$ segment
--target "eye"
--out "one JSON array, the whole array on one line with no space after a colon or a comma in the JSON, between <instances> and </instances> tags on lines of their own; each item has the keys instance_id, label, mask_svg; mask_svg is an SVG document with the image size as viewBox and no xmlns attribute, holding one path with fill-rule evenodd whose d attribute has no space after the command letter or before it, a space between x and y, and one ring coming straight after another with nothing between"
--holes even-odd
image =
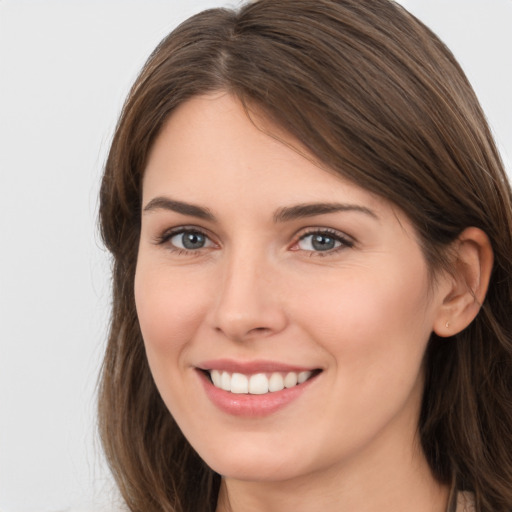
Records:
<instances>
[{"instance_id":1,"label":"eye","mask_svg":"<svg viewBox=\"0 0 512 512\"><path fill-rule=\"evenodd\" d=\"M196 251L205 248L212 247L215 245L207 235L200 231L192 229L181 229L181 230L172 232L162 238L160 242L162 243L169 242L173 249L188 251Z\"/></svg>"},{"instance_id":2,"label":"eye","mask_svg":"<svg viewBox=\"0 0 512 512\"><path fill-rule=\"evenodd\" d=\"M296 249L311 252L336 252L337 249L354 246L353 242L339 233L329 230L318 230L316 231L307 233L301 236L296 245Z\"/></svg>"}]
</instances>

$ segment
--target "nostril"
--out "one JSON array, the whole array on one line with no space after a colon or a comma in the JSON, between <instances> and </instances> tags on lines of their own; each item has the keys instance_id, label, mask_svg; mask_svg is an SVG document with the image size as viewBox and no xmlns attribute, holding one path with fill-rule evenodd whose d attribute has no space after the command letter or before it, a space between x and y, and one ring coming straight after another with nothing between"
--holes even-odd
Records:
<instances>
[{"instance_id":1,"label":"nostril","mask_svg":"<svg viewBox=\"0 0 512 512\"><path fill-rule=\"evenodd\" d=\"M253 338L266 337L283 330L287 326L287 321L283 311L279 305L270 305L261 308L257 303L252 307L249 303L243 307L239 304L234 306L231 302L231 306L226 302L223 307L219 307L212 310L211 323L216 333L221 334L233 340L242 341L246 339Z\"/></svg>"},{"instance_id":2,"label":"nostril","mask_svg":"<svg viewBox=\"0 0 512 512\"><path fill-rule=\"evenodd\" d=\"M270 329L265 327L256 327L258 328L254 328L249 331L249 334L254 333L266 333L270 331Z\"/></svg>"}]
</instances>

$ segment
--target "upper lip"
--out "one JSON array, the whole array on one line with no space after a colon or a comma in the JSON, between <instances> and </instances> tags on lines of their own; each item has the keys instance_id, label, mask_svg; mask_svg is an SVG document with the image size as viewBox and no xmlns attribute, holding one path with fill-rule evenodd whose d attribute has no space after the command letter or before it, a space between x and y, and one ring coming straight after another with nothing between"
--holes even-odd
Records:
<instances>
[{"instance_id":1,"label":"upper lip","mask_svg":"<svg viewBox=\"0 0 512 512\"><path fill-rule=\"evenodd\" d=\"M289 364L275 361L265 360L239 361L228 359L216 359L214 360L204 361L197 365L197 368L201 370L217 370L232 373L253 374L258 373L287 372L293 372L312 371L320 368L316 367Z\"/></svg>"}]
</instances>

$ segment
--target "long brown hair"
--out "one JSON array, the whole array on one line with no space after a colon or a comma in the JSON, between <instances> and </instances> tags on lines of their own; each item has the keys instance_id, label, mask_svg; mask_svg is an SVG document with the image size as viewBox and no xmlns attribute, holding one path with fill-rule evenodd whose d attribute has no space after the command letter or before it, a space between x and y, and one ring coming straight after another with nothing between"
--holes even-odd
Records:
<instances>
[{"instance_id":1,"label":"long brown hair","mask_svg":"<svg viewBox=\"0 0 512 512\"><path fill-rule=\"evenodd\" d=\"M207 10L187 20L161 42L149 59L129 94L116 130L101 187L100 221L103 238L113 257L113 315L100 385L99 424L105 452L127 505L133 512L215 510L220 477L204 464L185 439L161 399L150 374L135 309L133 286L139 238L142 177L148 152L164 122L177 106L196 95L223 90L265 113L279 127L294 137L329 169L396 204L414 224L426 259L433 271L445 265L446 249L467 226L480 227L491 239L495 262L488 294L477 318L467 329L447 340L432 335L425 358L426 380L419 430L424 451L437 480L474 492L478 512L503 512L512 510L512 214L511 191L486 121L472 88L449 50L432 32L400 6L389 0L258 0L235 11L224 9Z\"/></svg>"}]
</instances>

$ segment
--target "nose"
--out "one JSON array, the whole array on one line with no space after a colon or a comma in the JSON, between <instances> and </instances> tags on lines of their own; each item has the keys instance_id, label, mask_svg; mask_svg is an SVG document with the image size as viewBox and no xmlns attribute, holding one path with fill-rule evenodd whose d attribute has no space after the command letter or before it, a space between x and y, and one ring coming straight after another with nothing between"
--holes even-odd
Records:
<instances>
[{"instance_id":1,"label":"nose","mask_svg":"<svg viewBox=\"0 0 512 512\"><path fill-rule=\"evenodd\" d=\"M284 297L280 293L279 281L276 269L262 257L244 252L233 256L225 264L221 276L221 282L212 312L212 325L216 331L233 340L241 342L252 339L266 337L281 332L287 326L287 318L284 307Z\"/></svg>"}]
</instances>

